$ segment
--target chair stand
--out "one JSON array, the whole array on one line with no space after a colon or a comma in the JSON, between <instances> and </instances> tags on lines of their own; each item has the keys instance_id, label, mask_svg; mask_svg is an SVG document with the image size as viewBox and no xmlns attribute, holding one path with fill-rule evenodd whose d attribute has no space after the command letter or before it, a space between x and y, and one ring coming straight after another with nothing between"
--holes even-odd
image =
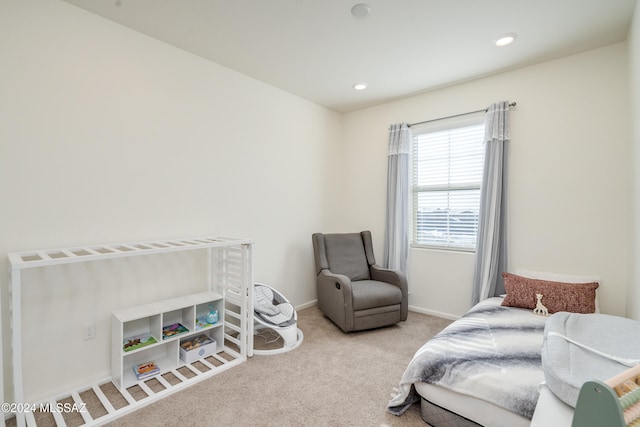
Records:
<instances>
[{"instance_id":1,"label":"chair stand","mask_svg":"<svg viewBox=\"0 0 640 427\"><path fill-rule=\"evenodd\" d=\"M283 341L283 346L279 348L268 350L259 350L254 348L254 354L259 355L269 355L285 353L296 348L302 344L304 337L303 332L295 324L282 328L271 325L267 325L260 323L254 326L254 335L256 335L260 330L269 329L278 334L278 341L281 337Z\"/></svg>"},{"instance_id":2,"label":"chair stand","mask_svg":"<svg viewBox=\"0 0 640 427\"><path fill-rule=\"evenodd\" d=\"M254 283L255 289L260 289L260 295L254 291L255 307L262 306L263 310L259 312L265 315L259 315L258 308L255 308L254 317L254 335L256 335L262 330L270 330L279 336L272 343L282 338L283 342L283 347L268 350L256 349L254 339L254 349L253 353L259 355L268 355L284 353L294 349L301 345L304 336L301 330L297 326L297 314L294 308L283 295L273 288L263 283ZM271 317L267 314L269 309L277 309L288 305L288 310L280 311L280 313L287 312L290 318L277 318L281 315L275 310L276 314L272 313L275 317ZM263 311L266 307L267 311Z\"/></svg>"}]
</instances>

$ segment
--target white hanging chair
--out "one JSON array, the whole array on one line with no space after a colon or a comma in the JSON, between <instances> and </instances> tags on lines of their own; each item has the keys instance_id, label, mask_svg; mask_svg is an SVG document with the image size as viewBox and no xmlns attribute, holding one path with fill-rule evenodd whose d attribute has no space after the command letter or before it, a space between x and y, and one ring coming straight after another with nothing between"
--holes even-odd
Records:
<instances>
[{"instance_id":1,"label":"white hanging chair","mask_svg":"<svg viewBox=\"0 0 640 427\"><path fill-rule=\"evenodd\" d=\"M297 348L303 342L303 333L297 326L297 314L292 304L281 294L273 288L263 283L254 283L254 317L256 324L254 327L255 334L259 334L263 330L269 329L273 331L278 335L277 339L283 338L283 346L280 348L265 350L254 349L254 354L265 355L283 353Z\"/></svg>"}]
</instances>

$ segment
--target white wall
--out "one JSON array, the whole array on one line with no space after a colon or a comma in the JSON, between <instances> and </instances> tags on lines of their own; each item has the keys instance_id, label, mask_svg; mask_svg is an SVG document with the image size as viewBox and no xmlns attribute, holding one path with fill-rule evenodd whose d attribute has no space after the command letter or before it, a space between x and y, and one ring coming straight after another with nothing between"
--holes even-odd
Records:
<instances>
[{"instance_id":1,"label":"white wall","mask_svg":"<svg viewBox=\"0 0 640 427\"><path fill-rule=\"evenodd\" d=\"M509 159L510 239L510 269L524 268L570 274L602 276L601 308L607 313L624 315L626 287L630 281L631 175L626 42L572 56L481 79L345 115L345 163L350 165L348 178L344 185L350 198L342 212L350 212L342 227L360 228L367 226L373 230L377 254L382 254L385 194L372 188L385 189L387 132L389 124L405 121L411 123L479 109L501 100L517 101L517 106L512 111L512 139ZM415 249L411 253L409 278L411 294L410 305L431 312L455 316L462 314L470 307L474 254Z\"/></svg>"},{"instance_id":2,"label":"white wall","mask_svg":"<svg viewBox=\"0 0 640 427\"><path fill-rule=\"evenodd\" d=\"M631 122L633 139L634 188L633 193L634 208L633 223L634 248L632 252L633 280L629 281L627 304L627 312L630 317L640 321L640 204L640 7L636 6L631 28L628 36L629 50L629 69Z\"/></svg>"},{"instance_id":3,"label":"white wall","mask_svg":"<svg viewBox=\"0 0 640 427\"><path fill-rule=\"evenodd\" d=\"M295 305L315 300L311 234L326 228L325 206L335 185L329 171L341 138L341 118L338 114L64 3L50 0L16 1L0 0L0 30L0 118L0 195L2 202L0 226L0 274L3 304L5 397L10 391L6 257L7 252L98 243L121 242L198 235L249 237L254 240L255 278L281 289ZM62 327L27 331L26 341L46 343L46 353L65 355L67 363L43 376L44 383L64 390L64 381L108 376L108 351L100 353L91 372L78 365L74 377L65 347L71 346L78 360L109 346L109 313L119 306L167 297L197 288L193 281L167 280L165 265L160 262L150 277L138 282L126 282L118 269L107 265L86 288L58 278L55 289L26 288L24 305L29 308L29 321L54 321ZM93 341L81 341L80 324L88 320L97 321L98 337ZM104 295L95 281L116 292L118 296ZM137 273L144 268L134 263L129 267ZM24 382L40 381L34 374ZM35 335L47 331L46 340ZM37 392L51 394L45 386Z\"/></svg>"}]
</instances>

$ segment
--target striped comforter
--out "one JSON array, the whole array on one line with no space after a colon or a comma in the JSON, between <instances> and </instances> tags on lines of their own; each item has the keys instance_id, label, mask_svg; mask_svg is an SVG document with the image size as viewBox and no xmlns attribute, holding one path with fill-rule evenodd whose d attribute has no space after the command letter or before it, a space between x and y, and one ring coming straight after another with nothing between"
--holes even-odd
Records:
<instances>
[{"instance_id":1,"label":"striped comforter","mask_svg":"<svg viewBox=\"0 0 640 427\"><path fill-rule=\"evenodd\" d=\"M534 315L531 310L505 307L501 306L502 298L490 298L477 304L461 318L451 324L421 347L415 354L404 373L399 386L399 394L388 403L388 411L399 416L412 404L420 400L413 384L420 382L436 385L489 402L527 418L531 419L538 399L538 386L544 379L541 363L541 350L546 317Z\"/></svg>"}]
</instances>

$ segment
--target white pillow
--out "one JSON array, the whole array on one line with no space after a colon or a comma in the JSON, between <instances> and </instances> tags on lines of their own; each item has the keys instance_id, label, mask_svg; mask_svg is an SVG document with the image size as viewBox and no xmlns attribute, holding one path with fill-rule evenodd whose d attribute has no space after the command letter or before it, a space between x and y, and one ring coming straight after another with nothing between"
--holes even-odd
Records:
<instances>
[{"instance_id":1,"label":"white pillow","mask_svg":"<svg viewBox=\"0 0 640 427\"><path fill-rule=\"evenodd\" d=\"M514 274L533 279L570 283L587 283L596 282L601 285L601 277L597 276L581 276L561 274L549 272L545 272L529 270L515 270ZM596 289L595 313L600 313L598 298L598 293L599 289Z\"/></svg>"}]
</instances>

